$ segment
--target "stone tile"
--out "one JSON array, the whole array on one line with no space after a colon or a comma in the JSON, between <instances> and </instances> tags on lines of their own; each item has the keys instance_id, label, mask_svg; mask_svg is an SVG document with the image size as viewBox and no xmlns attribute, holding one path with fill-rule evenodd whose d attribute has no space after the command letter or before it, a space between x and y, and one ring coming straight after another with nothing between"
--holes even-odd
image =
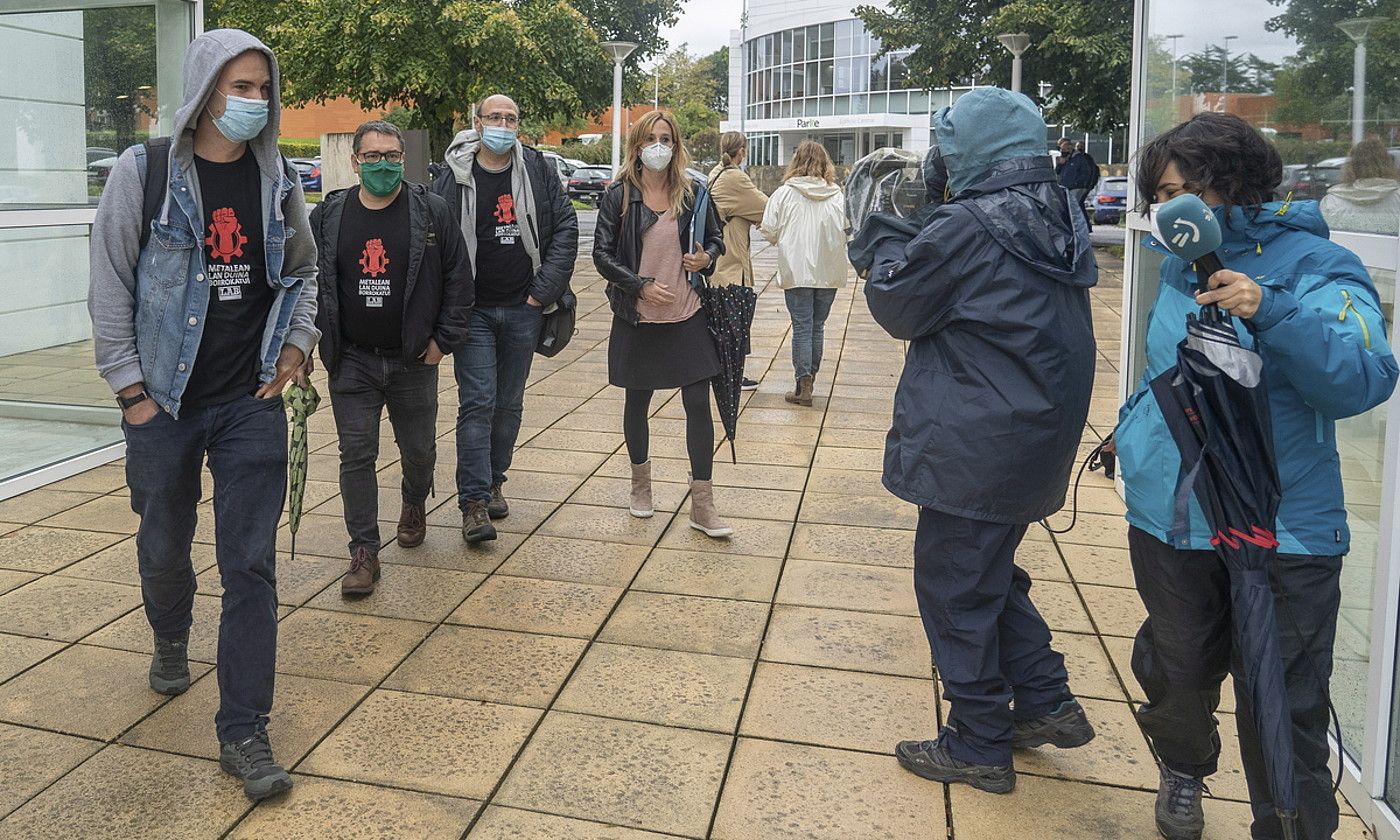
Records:
<instances>
[{"instance_id":1,"label":"stone tile","mask_svg":"<svg viewBox=\"0 0 1400 840\"><path fill-rule=\"evenodd\" d=\"M570 503L615 508L627 508L630 502L630 478L596 475L591 477L568 498ZM665 482L653 480L653 508L659 512L672 512L680 508L689 490L688 484L678 482Z\"/></svg>"},{"instance_id":2,"label":"stone tile","mask_svg":"<svg viewBox=\"0 0 1400 840\"><path fill-rule=\"evenodd\" d=\"M584 476L553 472L522 471L517 473L511 471L502 489L508 500L521 499L531 499L543 501L562 502L570 496L584 481ZM620 419L616 422L620 426Z\"/></svg>"},{"instance_id":3,"label":"stone tile","mask_svg":"<svg viewBox=\"0 0 1400 840\"><path fill-rule=\"evenodd\" d=\"M806 466L785 466L772 464L759 466L745 463L731 464L727 457L716 458L713 476L717 499L724 492L722 488L754 488L766 490L800 491L804 488L808 471ZM679 480L687 480L684 471Z\"/></svg>"},{"instance_id":4,"label":"stone tile","mask_svg":"<svg viewBox=\"0 0 1400 840\"><path fill-rule=\"evenodd\" d=\"M528 534L534 531L559 507L559 503L524 499L509 500L509 514L506 518L492 521L498 532ZM427 516L427 523L441 527L460 529L462 519L459 507L454 503L446 503Z\"/></svg>"},{"instance_id":5,"label":"stone tile","mask_svg":"<svg viewBox=\"0 0 1400 840\"><path fill-rule=\"evenodd\" d=\"M83 639L84 643L150 655L153 644L151 627L143 609L136 609ZM196 594L193 607L193 624L190 631L188 653L191 660L213 664L216 660L218 635L222 611L222 598L206 595Z\"/></svg>"},{"instance_id":6,"label":"stone tile","mask_svg":"<svg viewBox=\"0 0 1400 840\"><path fill-rule=\"evenodd\" d=\"M516 450L512 462L512 472L535 471L581 476L591 475L607 458L607 454L581 451L570 451L525 448Z\"/></svg>"},{"instance_id":7,"label":"stone tile","mask_svg":"<svg viewBox=\"0 0 1400 840\"><path fill-rule=\"evenodd\" d=\"M1060 750L1049 747L1017 751L1015 758L1016 770L1039 775L1156 790L1159 775L1154 759L1127 703L1081 698L1081 702L1098 735L1089 744L1073 750Z\"/></svg>"},{"instance_id":8,"label":"stone tile","mask_svg":"<svg viewBox=\"0 0 1400 840\"><path fill-rule=\"evenodd\" d=\"M0 720L105 740L114 738L163 703L166 698L151 691L148 684L149 656L76 644L0 686ZM191 662L191 674L196 677L209 669Z\"/></svg>"},{"instance_id":9,"label":"stone tile","mask_svg":"<svg viewBox=\"0 0 1400 840\"><path fill-rule=\"evenodd\" d=\"M637 590L740 600L770 602L776 588L782 561L775 558L745 557L708 552L692 552L658 548L653 550L632 586Z\"/></svg>"},{"instance_id":10,"label":"stone tile","mask_svg":"<svg viewBox=\"0 0 1400 840\"><path fill-rule=\"evenodd\" d=\"M558 712L546 717L493 800L500 804L699 838L705 836L730 752L730 736ZM569 755L569 761L559 761L560 755Z\"/></svg>"},{"instance_id":11,"label":"stone tile","mask_svg":"<svg viewBox=\"0 0 1400 840\"><path fill-rule=\"evenodd\" d=\"M492 805L487 809L470 834L467 840L571 840L666 840L672 835L664 835L633 829Z\"/></svg>"},{"instance_id":12,"label":"stone tile","mask_svg":"<svg viewBox=\"0 0 1400 840\"><path fill-rule=\"evenodd\" d=\"M483 574L490 574L526 540L525 534L499 532L496 540L469 545L462 539L460 527L449 528L429 525L424 544L411 549L405 549L392 542L380 550L381 563L452 569L459 571Z\"/></svg>"},{"instance_id":13,"label":"stone tile","mask_svg":"<svg viewBox=\"0 0 1400 840\"><path fill-rule=\"evenodd\" d=\"M121 746L113 744L91 758L0 823L0 839L13 840L62 837L89 840L186 840L193 837L219 837L247 811L248 803L239 784L223 773L215 762Z\"/></svg>"},{"instance_id":14,"label":"stone tile","mask_svg":"<svg viewBox=\"0 0 1400 840\"><path fill-rule=\"evenodd\" d=\"M1113 664L1122 677L1127 686L1131 700L1136 703L1146 703L1146 696L1133 674L1131 666L1131 659L1134 640L1129 638L1110 636L1102 636L1103 642L1108 649ZM1229 702L1233 711L1233 692L1222 688L1222 711Z\"/></svg>"},{"instance_id":15,"label":"stone tile","mask_svg":"<svg viewBox=\"0 0 1400 840\"><path fill-rule=\"evenodd\" d=\"M16 635L0 634L0 683L26 669L64 647L64 643L52 640Z\"/></svg>"},{"instance_id":16,"label":"stone tile","mask_svg":"<svg viewBox=\"0 0 1400 840\"><path fill-rule=\"evenodd\" d=\"M864 564L913 569L913 532L903 530L800 523L795 528L789 553L791 559Z\"/></svg>"},{"instance_id":17,"label":"stone tile","mask_svg":"<svg viewBox=\"0 0 1400 840\"><path fill-rule=\"evenodd\" d=\"M848 448L822 447L817 450L812 463L814 468L842 470L862 470L882 472L884 454L882 450L869 448Z\"/></svg>"},{"instance_id":18,"label":"stone tile","mask_svg":"<svg viewBox=\"0 0 1400 840\"><path fill-rule=\"evenodd\" d=\"M1055 535L1055 541L1061 544L1072 544L1126 548L1128 526L1122 515L1108 515L1081 511L1074 528L1066 534ZM1027 535L1028 539L1049 540L1049 535L1042 529L1031 529Z\"/></svg>"},{"instance_id":19,"label":"stone tile","mask_svg":"<svg viewBox=\"0 0 1400 840\"><path fill-rule=\"evenodd\" d=\"M228 835L233 840L262 840L273 837L283 840L320 840L333 837L337 840L378 840L391 828L395 836L420 840L458 840L480 807L480 802L297 775L293 794L260 805Z\"/></svg>"},{"instance_id":20,"label":"stone tile","mask_svg":"<svg viewBox=\"0 0 1400 840\"><path fill-rule=\"evenodd\" d=\"M668 517L654 516L649 519L637 519L621 508L603 507L565 503L540 527L538 534L571 539L586 539L640 546L653 546L667 525Z\"/></svg>"},{"instance_id":21,"label":"stone tile","mask_svg":"<svg viewBox=\"0 0 1400 840\"><path fill-rule=\"evenodd\" d=\"M899 740L933 737L937 727L934 681L764 662L759 664L739 732L743 736L795 742L887 754Z\"/></svg>"},{"instance_id":22,"label":"stone tile","mask_svg":"<svg viewBox=\"0 0 1400 840\"><path fill-rule=\"evenodd\" d=\"M1064 655L1066 667L1069 673L1071 690L1078 696L1118 701L1124 701L1129 698L1114 672L1109 657L1104 651L1098 636L1061 632L1053 633L1052 647Z\"/></svg>"},{"instance_id":23,"label":"stone tile","mask_svg":"<svg viewBox=\"0 0 1400 840\"><path fill-rule=\"evenodd\" d=\"M684 443L682 439L674 439L674 447L662 446L668 439L654 436L650 462L652 466L652 477L654 482L661 483L689 485L689 463L685 456ZM595 475L616 478L630 479L631 471L630 461L625 451L612 456L599 468ZM716 463L717 472L721 464Z\"/></svg>"},{"instance_id":24,"label":"stone tile","mask_svg":"<svg viewBox=\"0 0 1400 840\"><path fill-rule=\"evenodd\" d=\"M374 593L364 597L347 599L341 596L339 585L328 587L308 602L307 606L327 610L436 622L440 622L465 600L470 593L486 579L485 575L452 570L382 563L381 578Z\"/></svg>"},{"instance_id":25,"label":"stone tile","mask_svg":"<svg viewBox=\"0 0 1400 840\"><path fill-rule=\"evenodd\" d=\"M778 603L808 606L917 616L919 612L915 597L912 575L907 570L874 566L810 561L790 560L785 566L776 599Z\"/></svg>"},{"instance_id":26,"label":"stone tile","mask_svg":"<svg viewBox=\"0 0 1400 840\"><path fill-rule=\"evenodd\" d=\"M759 650L768 610L765 603L633 591L627 593L599 637L600 641L754 659Z\"/></svg>"},{"instance_id":27,"label":"stone tile","mask_svg":"<svg viewBox=\"0 0 1400 840\"><path fill-rule=\"evenodd\" d=\"M376 690L296 768L301 772L475 799L487 798L542 714L537 710L444 697Z\"/></svg>"},{"instance_id":28,"label":"stone tile","mask_svg":"<svg viewBox=\"0 0 1400 840\"><path fill-rule=\"evenodd\" d=\"M348 558L348 540L343 518L339 516L322 515L315 513L305 513L301 519L295 539L296 554L300 556L311 555L333 558ZM292 548L292 536L287 525L283 524L277 532L276 548L280 552L290 552Z\"/></svg>"},{"instance_id":29,"label":"stone tile","mask_svg":"<svg viewBox=\"0 0 1400 840\"><path fill-rule=\"evenodd\" d=\"M52 572L76 562L124 539L123 534L70 530L39 526L32 526L15 530L0 537L0 567L21 571L44 573Z\"/></svg>"},{"instance_id":30,"label":"stone tile","mask_svg":"<svg viewBox=\"0 0 1400 840\"><path fill-rule=\"evenodd\" d=\"M604 431L570 430L559 428L550 428L540 433L530 440L528 447L611 454L619 449L624 443L624 435L619 431Z\"/></svg>"},{"instance_id":31,"label":"stone tile","mask_svg":"<svg viewBox=\"0 0 1400 840\"><path fill-rule=\"evenodd\" d=\"M0 631L67 641L76 641L141 605L140 588L103 582L55 576L47 576L0 596Z\"/></svg>"},{"instance_id":32,"label":"stone tile","mask_svg":"<svg viewBox=\"0 0 1400 840\"><path fill-rule=\"evenodd\" d=\"M620 588L528 578L494 576L481 585L447 620L453 623L516 631L588 638L593 636L624 591Z\"/></svg>"},{"instance_id":33,"label":"stone tile","mask_svg":"<svg viewBox=\"0 0 1400 840\"><path fill-rule=\"evenodd\" d=\"M278 642L278 671L296 675L370 685L376 684L392 671L432 629L431 623L301 608L280 623Z\"/></svg>"},{"instance_id":34,"label":"stone tile","mask_svg":"<svg viewBox=\"0 0 1400 840\"><path fill-rule=\"evenodd\" d=\"M576 540L559 537L536 535L527 539L498 570L498 574L624 587L630 583L647 556L648 547L605 543L591 540Z\"/></svg>"},{"instance_id":35,"label":"stone tile","mask_svg":"<svg viewBox=\"0 0 1400 840\"><path fill-rule=\"evenodd\" d=\"M114 463L96 467L48 486L48 489L74 492L109 493L126 487L125 469L123 465Z\"/></svg>"},{"instance_id":36,"label":"stone tile","mask_svg":"<svg viewBox=\"0 0 1400 840\"><path fill-rule=\"evenodd\" d=\"M805 490L809 493L840 494L848 493L865 496L873 496L888 495L888 491L883 487L880 473L864 471L824 469L811 469Z\"/></svg>"},{"instance_id":37,"label":"stone tile","mask_svg":"<svg viewBox=\"0 0 1400 840\"><path fill-rule=\"evenodd\" d=\"M762 655L763 660L922 678L931 678L931 660L921 621L911 617L778 605L774 609Z\"/></svg>"},{"instance_id":38,"label":"stone tile","mask_svg":"<svg viewBox=\"0 0 1400 840\"><path fill-rule=\"evenodd\" d=\"M1129 637L1135 636L1146 616L1146 611L1136 590L1080 584L1079 588L1100 631L1105 634Z\"/></svg>"},{"instance_id":39,"label":"stone tile","mask_svg":"<svg viewBox=\"0 0 1400 840\"><path fill-rule=\"evenodd\" d=\"M392 689L541 708L548 706L586 646L584 640L472 627L441 626L385 681L384 686Z\"/></svg>"},{"instance_id":40,"label":"stone tile","mask_svg":"<svg viewBox=\"0 0 1400 840\"><path fill-rule=\"evenodd\" d=\"M52 516L96 498L99 494L90 492L73 492L40 488L0 501L0 521L28 525Z\"/></svg>"},{"instance_id":41,"label":"stone tile","mask_svg":"<svg viewBox=\"0 0 1400 840\"><path fill-rule=\"evenodd\" d=\"M29 583L39 578L40 574L25 572L13 571L0 569L0 594L4 593Z\"/></svg>"},{"instance_id":42,"label":"stone tile","mask_svg":"<svg viewBox=\"0 0 1400 840\"><path fill-rule=\"evenodd\" d=\"M731 733L737 725L752 668L750 660L677 651L600 643L592 646L552 708L556 710Z\"/></svg>"},{"instance_id":43,"label":"stone tile","mask_svg":"<svg viewBox=\"0 0 1400 840\"><path fill-rule=\"evenodd\" d=\"M0 817L17 808L64 774L96 753L102 746L99 742L40 730L0 723L0 777L6 781L0 788Z\"/></svg>"},{"instance_id":44,"label":"stone tile","mask_svg":"<svg viewBox=\"0 0 1400 840\"><path fill-rule=\"evenodd\" d=\"M731 537L718 539L706 535L690 526L688 515L681 515L672 521L658 544L661 548L706 552L715 552L747 556L782 557L786 552L793 524L789 522L729 517L724 520L735 532Z\"/></svg>"},{"instance_id":45,"label":"stone tile","mask_svg":"<svg viewBox=\"0 0 1400 840\"><path fill-rule=\"evenodd\" d=\"M769 490L741 487L720 487L715 494L716 507L721 517L727 519L736 518L770 519L785 522L795 521L803 495L794 491ZM688 500L681 509L685 516L689 516L690 504Z\"/></svg>"},{"instance_id":46,"label":"stone tile","mask_svg":"<svg viewBox=\"0 0 1400 840\"><path fill-rule=\"evenodd\" d=\"M57 573L67 577L78 577L137 586L140 582L135 537L130 537L93 554L85 559L61 569ZM197 575L217 565L214 545L195 542L191 546L191 565Z\"/></svg>"},{"instance_id":47,"label":"stone tile","mask_svg":"<svg viewBox=\"0 0 1400 840\"><path fill-rule=\"evenodd\" d=\"M42 524L49 527L128 534L136 534L140 518L132 511L130 499L122 496L101 496L45 519Z\"/></svg>"},{"instance_id":48,"label":"stone tile","mask_svg":"<svg viewBox=\"0 0 1400 840\"><path fill-rule=\"evenodd\" d=\"M1036 581L1070 581L1070 576L1054 544L1047 542L1023 540L1016 550L1015 562Z\"/></svg>"},{"instance_id":49,"label":"stone tile","mask_svg":"<svg viewBox=\"0 0 1400 840\"><path fill-rule=\"evenodd\" d=\"M802 508L799 518L803 523L846 525L913 530L917 527L918 507L887 493L869 496L848 494L808 493L804 496Z\"/></svg>"},{"instance_id":50,"label":"stone tile","mask_svg":"<svg viewBox=\"0 0 1400 840\"><path fill-rule=\"evenodd\" d=\"M333 583L337 582L348 567L348 560L307 555L299 555L294 558L286 554L279 554L276 566L278 603L291 606L300 606ZM200 592L212 595L221 595L223 590L219 570L212 566L197 577Z\"/></svg>"},{"instance_id":51,"label":"stone tile","mask_svg":"<svg viewBox=\"0 0 1400 840\"><path fill-rule=\"evenodd\" d=\"M1030 598L1052 631L1082 633L1088 634L1095 632L1074 585L1069 583L1052 581L1033 581L1030 590Z\"/></svg>"},{"instance_id":52,"label":"stone tile","mask_svg":"<svg viewBox=\"0 0 1400 840\"><path fill-rule=\"evenodd\" d=\"M740 465L773 465L803 467L810 465L813 453L811 444L800 445L783 443L774 443L748 436L743 436L736 442L735 451ZM721 451L729 449L726 444Z\"/></svg>"},{"instance_id":53,"label":"stone tile","mask_svg":"<svg viewBox=\"0 0 1400 840\"><path fill-rule=\"evenodd\" d=\"M341 720L368 691L366 686L281 674L276 679L274 703L268 725L268 733L276 758L285 766L292 766ZM216 676L212 673L192 684L188 692L173 699L120 738L126 744L218 760L219 747L210 725L219 706L219 689Z\"/></svg>"},{"instance_id":54,"label":"stone tile","mask_svg":"<svg viewBox=\"0 0 1400 840\"><path fill-rule=\"evenodd\" d=\"M1065 544L1062 547L1067 565L1077 583L1133 588L1135 583L1127 549L1085 545Z\"/></svg>"},{"instance_id":55,"label":"stone tile","mask_svg":"<svg viewBox=\"0 0 1400 840\"><path fill-rule=\"evenodd\" d=\"M716 840L881 840L942 835L945 823L943 786L904 772L891 757L740 738L711 836Z\"/></svg>"},{"instance_id":56,"label":"stone tile","mask_svg":"<svg viewBox=\"0 0 1400 840\"><path fill-rule=\"evenodd\" d=\"M864 448L883 452L885 442L882 434L872 434L869 430L851 429L823 428L818 442L821 447L844 448Z\"/></svg>"}]
</instances>

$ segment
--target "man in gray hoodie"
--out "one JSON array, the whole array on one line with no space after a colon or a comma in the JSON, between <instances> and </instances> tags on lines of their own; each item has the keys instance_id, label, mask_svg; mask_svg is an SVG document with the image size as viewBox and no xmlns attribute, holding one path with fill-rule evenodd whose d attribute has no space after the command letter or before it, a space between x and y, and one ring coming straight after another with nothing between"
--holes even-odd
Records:
<instances>
[{"instance_id":1,"label":"man in gray hoodie","mask_svg":"<svg viewBox=\"0 0 1400 840\"><path fill-rule=\"evenodd\" d=\"M205 33L189 46L184 61L184 103L175 115L171 136L126 149L114 168L98 207L91 240L90 310L98 370L116 393L122 411L132 509L141 517L136 546L145 610L155 638L149 683L158 694L179 695L191 684L186 654L196 583L190 556L205 457L214 480L216 554L224 592L216 668L221 703L215 718L222 769L242 780L246 795L255 801L289 790L293 781L273 759L266 728L273 697L277 628L275 538L286 489L287 427L280 394L316 343L316 255L299 180L276 150L280 114L278 65L270 49L246 32L224 29Z\"/></svg>"}]
</instances>

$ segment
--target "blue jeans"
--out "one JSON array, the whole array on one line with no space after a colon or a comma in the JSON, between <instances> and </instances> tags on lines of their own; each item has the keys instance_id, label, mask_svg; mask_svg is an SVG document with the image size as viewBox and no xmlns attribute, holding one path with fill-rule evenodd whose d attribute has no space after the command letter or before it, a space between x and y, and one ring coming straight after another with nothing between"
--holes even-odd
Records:
<instances>
[{"instance_id":1,"label":"blue jeans","mask_svg":"<svg viewBox=\"0 0 1400 840\"><path fill-rule=\"evenodd\" d=\"M918 604L938 672L951 706L948 722L950 752L960 760L978 764L1010 765L1013 720L1027 720L1047 714L1071 696L1063 656L1051 648L1051 633L1029 597L1030 577L1014 563L1014 554L1028 526L985 523L921 507L915 539L915 587Z\"/></svg>"},{"instance_id":2,"label":"blue jeans","mask_svg":"<svg viewBox=\"0 0 1400 840\"><path fill-rule=\"evenodd\" d=\"M382 545L378 523L378 490L375 468L379 452L381 415L386 406L401 457L403 502L422 506L432 489L436 452L436 418L438 402L438 367L415 360L407 364L400 355L382 356L347 345L329 382L339 442L340 462L339 478L351 554L361 547L377 553Z\"/></svg>"},{"instance_id":3,"label":"blue jeans","mask_svg":"<svg viewBox=\"0 0 1400 840\"><path fill-rule=\"evenodd\" d=\"M837 290L833 288L795 288L785 290L785 301L793 325L791 343L794 370L796 378L815 375L819 370L823 352L824 334L824 325L833 304Z\"/></svg>"},{"instance_id":4,"label":"blue jeans","mask_svg":"<svg viewBox=\"0 0 1400 840\"><path fill-rule=\"evenodd\" d=\"M191 561L191 544L196 528L196 508L201 496L200 472L206 455L213 478L217 560L223 588L217 659L220 706L214 720L220 742L240 741L265 728L273 697L277 633L275 539L287 486L287 422L282 400L246 396L225 404L186 409L178 421L164 411L140 426L123 425L127 446L126 472L133 511L140 516L136 550L145 612L156 637L182 637L191 627L196 581Z\"/></svg>"},{"instance_id":5,"label":"blue jeans","mask_svg":"<svg viewBox=\"0 0 1400 840\"><path fill-rule=\"evenodd\" d=\"M472 309L467 342L453 353L455 375L459 391L459 407L457 423L457 486L460 507L465 511L468 501L489 501L491 485L505 482L521 424L524 393L542 320L540 308L524 303L513 306L481 307Z\"/></svg>"}]
</instances>

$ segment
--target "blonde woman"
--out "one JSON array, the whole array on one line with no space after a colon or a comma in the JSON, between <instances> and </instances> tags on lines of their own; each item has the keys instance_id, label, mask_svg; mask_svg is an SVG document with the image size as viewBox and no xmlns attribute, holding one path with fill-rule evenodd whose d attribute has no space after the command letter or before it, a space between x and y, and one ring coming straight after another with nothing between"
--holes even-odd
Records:
<instances>
[{"instance_id":1,"label":"blonde woman","mask_svg":"<svg viewBox=\"0 0 1400 840\"><path fill-rule=\"evenodd\" d=\"M835 168L826 150L817 142L803 141L795 151L785 175L784 184L775 191L769 201L759 230L765 238L779 248L779 285L783 290L792 322L791 342L796 388L784 398L789 403L812 406L814 378L821 366L825 323L839 288L846 284L847 266L846 251L848 227L844 195L835 183Z\"/></svg>"},{"instance_id":2,"label":"blonde woman","mask_svg":"<svg viewBox=\"0 0 1400 840\"><path fill-rule=\"evenodd\" d=\"M690 526L712 537L729 537L734 530L720 521L715 508L711 480L715 442L710 409L709 380L719 372L719 358L698 293L724 249L721 229L711 202L705 199L706 185L684 175L688 159L677 124L669 112L652 111L634 123L627 136L621 169L600 202L593 253L594 265L607 282L606 292L614 315L608 351L609 383L626 390L623 427L632 471L630 513L642 519L653 515L648 417L655 390L680 388L686 416L686 441L692 476ZM693 241L695 206L706 207L702 241Z\"/></svg>"},{"instance_id":3,"label":"blonde woman","mask_svg":"<svg viewBox=\"0 0 1400 840\"><path fill-rule=\"evenodd\" d=\"M709 186L712 201L724 227L724 253L719 259L711 281L716 286L735 284L753 287L754 280L750 246L752 228L762 221L768 198L752 181L742 168L747 155L747 141L744 134L730 131L723 134L720 139L721 161L709 173ZM758 386L758 381L744 377L743 390L755 390ZM745 336L745 349L749 345Z\"/></svg>"}]
</instances>

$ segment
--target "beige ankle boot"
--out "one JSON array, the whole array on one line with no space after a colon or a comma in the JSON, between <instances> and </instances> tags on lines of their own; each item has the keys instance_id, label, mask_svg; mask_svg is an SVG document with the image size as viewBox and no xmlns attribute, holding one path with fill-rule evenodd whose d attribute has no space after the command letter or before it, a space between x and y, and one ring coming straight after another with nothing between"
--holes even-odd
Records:
<instances>
[{"instance_id":1,"label":"beige ankle boot","mask_svg":"<svg viewBox=\"0 0 1400 840\"><path fill-rule=\"evenodd\" d=\"M813 376L802 376L797 381L795 390L785 395L785 402L805 406L813 406Z\"/></svg>"},{"instance_id":2,"label":"beige ankle boot","mask_svg":"<svg viewBox=\"0 0 1400 840\"><path fill-rule=\"evenodd\" d=\"M734 532L733 528L720 521L714 502L712 481L691 480L691 493L690 526L714 538L730 537Z\"/></svg>"},{"instance_id":3,"label":"beige ankle boot","mask_svg":"<svg viewBox=\"0 0 1400 840\"><path fill-rule=\"evenodd\" d=\"M649 460L641 464L631 464L631 489L629 511L632 516L639 518L650 518L654 513L651 480L651 466Z\"/></svg>"}]
</instances>

